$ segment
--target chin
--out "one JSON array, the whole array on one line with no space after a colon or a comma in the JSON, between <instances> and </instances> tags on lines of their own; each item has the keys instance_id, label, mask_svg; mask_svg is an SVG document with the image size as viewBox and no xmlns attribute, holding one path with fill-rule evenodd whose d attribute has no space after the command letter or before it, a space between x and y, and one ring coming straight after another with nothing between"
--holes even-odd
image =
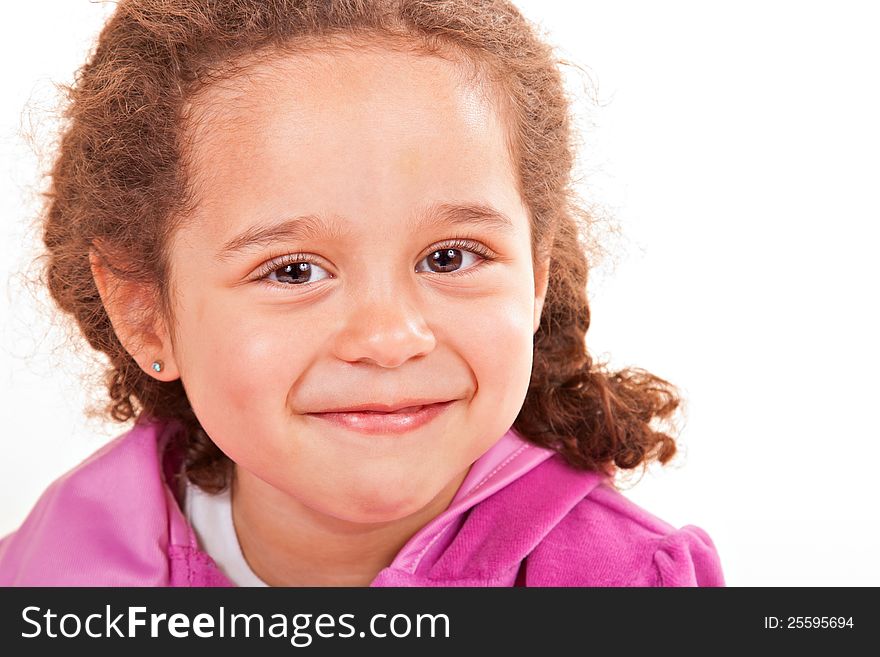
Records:
<instances>
[{"instance_id":1,"label":"chin","mask_svg":"<svg viewBox=\"0 0 880 657\"><path fill-rule=\"evenodd\" d=\"M421 496L402 497L397 490L398 495L376 495L352 500L343 508L339 509L339 513L334 515L343 520L364 524L380 524L398 521L417 513L426 507L432 501L430 497L426 499Z\"/></svg>"}]
</instances>

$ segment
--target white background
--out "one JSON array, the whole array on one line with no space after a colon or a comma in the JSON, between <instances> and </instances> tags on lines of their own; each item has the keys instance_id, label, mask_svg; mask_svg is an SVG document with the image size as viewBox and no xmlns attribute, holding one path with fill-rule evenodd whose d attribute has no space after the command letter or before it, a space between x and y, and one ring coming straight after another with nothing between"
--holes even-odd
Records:
<instances>
[{"instance_id":1,"label":"white background","mask_svg":"<svg viewBox=\"0 0 880 657\"><path fill-rule=\"evenodd\" d=\"M880 585L876 470L880 455L877 413L880 326L877 305L880 162L879 12L871 2L584 2L521 0L518 5L545 28L563 56L586 68L571 88L600 102L579 104L585 133L583 194L611 214L624 232L605 241L612 251L590 282L594 322L587 339L592 351L618 365L640 365L680 385L688 400L687 423L681 435L681 454L672 467L654 469L625 491L630 498L676 526L695 523L714 538L730 585ZM0 479L0 536L17 527L46 484L124 428L84 419L89 374L101 369L89 353L74 354L49 307L41 308L21 282L36 252L38 233L30 225L37 213L40 163L21 132L35 132L43 150L52 137L53 82L69 82L111 6L80 0L43 0L6 6L0 127L3 291L0 360L2 397Z\"/></svg>"}]
</instances>

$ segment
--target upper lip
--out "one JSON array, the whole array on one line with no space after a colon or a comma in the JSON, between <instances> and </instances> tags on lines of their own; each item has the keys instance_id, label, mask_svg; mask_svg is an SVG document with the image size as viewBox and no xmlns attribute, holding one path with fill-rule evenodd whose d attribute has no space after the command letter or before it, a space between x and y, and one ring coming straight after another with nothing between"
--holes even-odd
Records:
<instances>
[{"instance_id":1,"label":"upper lip","mask_svg":"<svg viewBox=\"0 0 880 657\"><path fill-rule=\"evenodd\" d=\"M318 411L313 411L312 413L367 412L393 412L405 408L422 406L447 402L452 400L435 400L416 399L412 400L406 400L389 404L374 403L370 403L325 409Z\"/></svg>"}]
</instances>

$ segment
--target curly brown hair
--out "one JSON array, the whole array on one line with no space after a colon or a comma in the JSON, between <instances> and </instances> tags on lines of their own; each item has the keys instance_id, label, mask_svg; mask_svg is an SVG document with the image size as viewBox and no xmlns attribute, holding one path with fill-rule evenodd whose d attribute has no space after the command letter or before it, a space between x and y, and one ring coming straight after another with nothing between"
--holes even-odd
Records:
<instances>
[{"instance_id":1,"label":"curly brown hair","mask_svg":"<svg viewBox=\"0 0 880 657\"><path fill-rule=\"evenodd\" d=\"M89 254L97 251L117 276L154 285L160 310L170 317L166 244L193 201L186 175L184 109L199 91L219 79L234 76L249 60L283 52L328 49L332 36L351 37L420 53L446 56L488 72L507 120L511 153L531 225L533 260L550 258L549 286L540 325L534 339L534 362L529 390L513 427L533 443L556 450L573 466L585 470L632 469L655 459L665 464L677 451L668 427L681 401L673 385L639 368L613 372L592 360L584 341L591 320L586 290L592 217L572 188L575 145L569 105L556 55L530 22L506 0L121 0L99 37L93 53L68 90L65 125L47 196L43 237L47 252L45 279L54 301L75 319L90 345L108 356L109 415L121 423L140 416L181 421L186 477L208 491L220 490L228 483L232 463L213 443L198 423L181 381L160 382L143 371L117 338L92 276Z\"/></svg>"}]
</instances>

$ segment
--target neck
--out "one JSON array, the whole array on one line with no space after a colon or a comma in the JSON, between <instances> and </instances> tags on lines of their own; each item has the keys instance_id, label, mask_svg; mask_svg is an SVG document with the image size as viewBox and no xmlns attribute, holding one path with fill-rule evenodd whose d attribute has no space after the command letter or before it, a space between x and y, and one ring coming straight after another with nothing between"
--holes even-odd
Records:
<instances>
[{"instance_id":1,"label":"neck","mask_svg":"<svg viewBox=\"0 0 880 657\"><path fill-rule=\"evenodd\" d=\"M244 557L256 575L270 586L369 586L379 572L390 564L403 546L415 533L447 508L467 473L467 469L457 477L427 505L414 514L394 521L379 523L358 523L344 520L318 512L240 468L236 468L232 488L232 510L235 527Z\"/></svg>"}]
</instances>

